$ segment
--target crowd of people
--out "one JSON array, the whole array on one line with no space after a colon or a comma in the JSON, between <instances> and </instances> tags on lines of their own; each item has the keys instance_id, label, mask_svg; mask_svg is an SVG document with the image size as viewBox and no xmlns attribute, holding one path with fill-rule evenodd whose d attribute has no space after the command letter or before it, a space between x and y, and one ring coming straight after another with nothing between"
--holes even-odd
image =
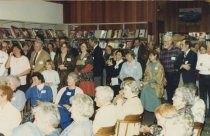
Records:
<instances>
[{"instance_id":1,"label":"crowd of people","mask_svg":"<svg viewBox=\"0 0 210 136\"><path fill-rule=\"evenodd\" d=\"M203 124L205 120L205 116L210 117L210 112L207 104L210 99L210 63L207 62L210 57L210 45L206 45L202 42L196 43L199 45L194 46L188 38L182 39L176 43L172 36L165 35L163 38L163 45L157 48L146 44L137 37L133 42L133 47L125 49L114 49L108 45L104 50L99 47L97 38L93 37L89 38L87 42L81 42L76 49L70 46L66 38L57 39L51 43L45 43L43 39L37 36L33 45L24 44L21 48L19 45L11 45L5 41L1 42L0 49L0 133L6 136L17 136L21 135L34 136L89 136L96 135L100 128L106 127L115 126L118 120L122 120L129 115L142 115L144 111L153 112L158 122L150 126L133 123L129 123L127 134L128 136L137 135L142 132L156 136L173 136L175 129L179 130L179 136L188 136L195 135L199 131L193 128L195 123L199 123ZM122 124L118 126L118 136L125 135L125 130L126 124ZM167 104L162 101L163 95L167 97ZM30 116L30 119L25 118L26 109ZM31 106L27 110L27 104Z\"/></svg>"}]
</instances>

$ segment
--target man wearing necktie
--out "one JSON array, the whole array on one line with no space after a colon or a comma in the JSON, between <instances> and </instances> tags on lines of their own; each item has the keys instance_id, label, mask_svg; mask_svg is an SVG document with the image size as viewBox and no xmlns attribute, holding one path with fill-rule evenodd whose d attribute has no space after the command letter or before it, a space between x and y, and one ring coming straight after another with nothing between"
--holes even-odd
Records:
<instances>
[{"instance_id":1,"label":"man wearing necktie","mask_svg":"<svg viewBox=\"0 0 210 136\"><path fill-rule=\"evenodd\" d=\"M34 46L34 50L31 55L30 64L31 64L32 72L43 72L41 71L45 70L45 64L47 60L50 60L50 56L46 51L42 49L43 47L43 42L41 40L37 39L36 41L35 39Z\"/></svg>"},{"instance_id":2,"label":"man wearing necktie","mask_svg":"<svg viewBox=\"0 0 210 136\"><path fill-rule=\"evenodd\" d=\"M197 54L193 51L191 49L192 45L190 41L189 40L186 40L182 41L181 49L183 53L181 53L177 60L178 62L177 61L177 66L180 70L182 76L183 82L184 84L189 83L195 83L196 81L196 72L195 74L196 70L195 71L196 67L197 59Z\"/></svg>"}]
</instances>

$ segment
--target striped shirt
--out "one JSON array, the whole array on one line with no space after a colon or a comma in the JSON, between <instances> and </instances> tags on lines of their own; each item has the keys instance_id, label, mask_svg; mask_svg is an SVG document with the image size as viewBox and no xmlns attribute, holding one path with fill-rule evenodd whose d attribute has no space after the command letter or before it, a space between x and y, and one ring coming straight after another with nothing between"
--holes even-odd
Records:
<instances>
[{"instance_id":1,"label":"striped shirt","mask_svg":"<svg viewBox=\"0 0 210 136\"><path fill-rule=\"evenodd\" d=\"M176 61L178 56L180 55L181 51L180 49L176 47L172 47L170 50L166 49L162 49L160 53L160 61L162 64L164 68L165 72L174 72L179 70L177 69L176 68L175 70L174 65Z\"/></svg>"}]
</instances>

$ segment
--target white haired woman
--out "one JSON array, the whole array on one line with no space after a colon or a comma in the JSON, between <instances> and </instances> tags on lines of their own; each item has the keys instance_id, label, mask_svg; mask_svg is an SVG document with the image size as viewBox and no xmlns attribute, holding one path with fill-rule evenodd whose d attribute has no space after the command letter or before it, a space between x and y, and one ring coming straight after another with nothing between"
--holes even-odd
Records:
<instances>
[{"instance_id":1,"label":"white haired woman","mask_svg":"<svg viewBox=\"0 0 210 136\"><path fill-rule=\"evenodd\" d=\"M58 136L60 135L58 130L57 128L59 124L60 120L60 115L58 109L56 105L49 102L39 102L37 106L33 109L33 112L35 119L33 123L29 122L27 122L21 125L13 130L12 136L21 136L25 135L30 136L45 136L43 135L52 136Z\"/></svg>"},{"instance_id":2,"label":"white haired woman","mask_svg":"<svg viewBox=\"0 0 210 136\"><path fill-rule=\"evenodd\" d=\"M191 93L189 88L184 87L180 87L175 90L175 93L172 99L173 101L173 105L176 109L182 118L183 122L184 122L189 125L189 129L185 131L187 131L192 132L193 124L193 117L192 113L191 108L193 104L193 97L192 93Z\"/></svg>"},{"instance_id":3,"label":"white haired woman","mask_svg":"<svg viewBox=\"0 0 210 136\"><path fill-rule=\"evenodd\" d=\"M117 118L117 112L116 108L111 102L113 98L114 93L112 89L108 86L98 86L96 89L96 93L95 98L96 104L99 108L96 113L95 117L93 121L93 133L96 134L99 129L103 127L107 127L114 126L116 124Z\"/></svg>"},{"instance_id":4,"label":"white haired woman","mask_svg":"<svg viewBox=\"0 0 210 136\"><path fill-rule=\"evenodd\" d=\"M76 86L76 84L79 80L79 75L74 72L70 72L72 73L69 73L67 80L68 84L68 86L66 86L60 89L60 90L57 95L55 102L56 105L57 103L60 107L59 106L59 111L61 116L61 120L60 125L62 129L64 129L69 125L70 125L72 121L73 121L71 117L71 113L68 110L69 107L68 106L70 103L71 97L74 96L74 95L80 93L78 94L83 94L83 90Z\"/></svg>"},{"instance_id":5,"label":"white haired woman","mask_svg":"<svg viewBox=\"0 0 210 136\"><path fill-rule=\"evenodd\" d=\"M70 110L72 114L71 116L73 119L74 120L71 125L70 125L62 132L60 136L92 136L92 121L89 120L89 118L93 115L94 111L93 100L88 95L84 94L76 94L71 98L71 102L72 106L71 106Z\"/></svg>"},{"instance_id":6,"label":"white haired woman","mask_svg":"<svg viewBox=\"0 0 210 136\"><path fill-rule=\"evenodd\" d=\"M140 98L138 96L139 92L139 88L135 79L131 77L126 77L128 78L125 78L121 85L124 95L125 98L127 98L125 102L123 104L123 99L119 98L117 101L117 108L119 115L118 114L118 119L122 120L128 115L137 115L142 114L144 109L143 108ZM130 135L138 135L139 133L139 125L138 125L135 123L130 123L129 128L127 134ZM125 129L124 126L125 124L122 125L121 124L119 130L120 134L118 135L124 135Z\"/></svg>"},{"instance_id":7,"label":"white haired woman","mask_svg":"<svg viewBox=\"0 0 210 136\"><path fill-rule=\"evenodd\" d=\"M200 124L204 123L205 119L205 109L206 107L204 102L200 97L199 99L198 92L198 86L197 88L196 84L192 83L188 83L184 85L185 87L189 88L191 93L192 93L193 99L193 104L191 108L192 113L194 122L194 124L198 123L202 123ZM198 129L194 129L193 134L195 136L197 135L198 131Z\"/></svg>"},{"instance_id":8,"label":"white haired woman","mask_svg":"<svg viewBox=\"0 0 210 136\"><path fill-rule=\"evenodd\" d=\"M6 77L6 82L7 86L9 86L13 91L13 95L11 101L12 105L16 107L19 111L22 111L25 105L26 101L25 93L21 90L18 89L18 88L20 85L20 79L16 76L11 75Z\"/></svg>"}]
</instances>

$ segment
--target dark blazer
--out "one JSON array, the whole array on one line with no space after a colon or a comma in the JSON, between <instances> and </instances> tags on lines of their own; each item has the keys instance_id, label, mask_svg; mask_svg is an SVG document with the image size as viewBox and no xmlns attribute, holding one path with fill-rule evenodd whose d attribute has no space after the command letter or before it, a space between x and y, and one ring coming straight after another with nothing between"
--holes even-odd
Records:
<instances>
[{"instance_id":1,"label":"dark blazer","mask_svg":"<svg viewBox=\"0 0 210 136\"><path fill-rule=\"evenodd\" d=\"M175 67L178 67L176 68L180 69L180 71L182 74L183 82L186 83L195 83L196 81L196 68L197 58L197 54L193 51L191 49L185 57L184 53L182 53L178 56L177 61ZM190 64L190 68L191 67L189 71L186 70L182 68L181 70L180 68L182 64Z\"/></svg>"},{"instance_id":2,"label":"dark blazer","mask_svg":"<svg viewBox=\"0 0 210 136\"><path fill-rule=\"evenodd\" d=\"M68 52L66 55L64 60L62 60L61 53L56 54L54 60L55 70L57 70L60 78L60 82L59 87L60 88L67 85L66 84L66 83L68 75L71 72L73 72L76 66L76 59L73 55ZM59 67L59 65L63 65L68 68L66 69L68 70L61 70L57 67Z\"/></svg>"},{"instance_id":3,"label":"dark blazer","mask_svg":"<svg viewBox=\"0 0 210 136\"><path fill-rule=\"evenodd\" d=\"M105 64L103 56L103 52L101 48L98 46L93 50L92 54L93 58L93 73L94 77L101 76L103 75L103 69Z\"/></svg>"},{"instance_id":4,"label":"dark blazer","mask_svg":"<svg viewBox=\"0 0 210 136\"><path fill-rule=\"evenodd\" d=\"M144 73L146 66L146 64L148 60L148 55L149 57L147 47L143 44L142 43L139 47L137 59L137 61L141 64L143 73Z\"/></svg>"}]
</instances>

